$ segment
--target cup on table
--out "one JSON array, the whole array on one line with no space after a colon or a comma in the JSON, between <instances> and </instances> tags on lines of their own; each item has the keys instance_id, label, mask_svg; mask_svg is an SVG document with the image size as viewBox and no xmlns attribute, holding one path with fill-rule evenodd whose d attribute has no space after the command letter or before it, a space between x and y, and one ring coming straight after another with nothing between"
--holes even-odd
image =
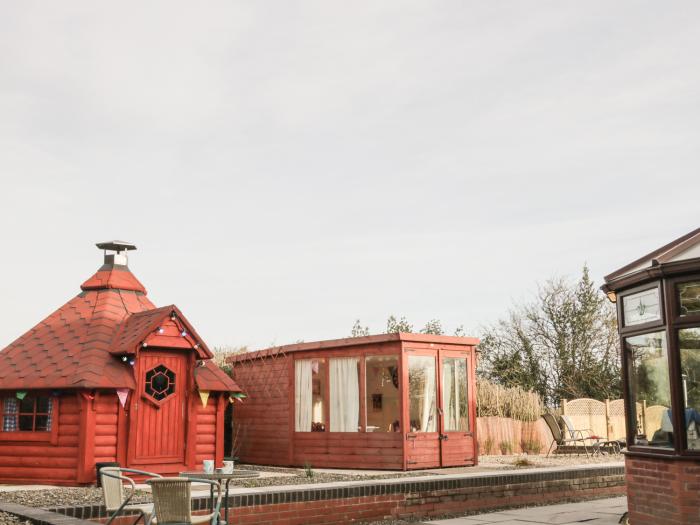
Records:
<instances>
[{"instance_id":1,"label":"cup on table","mask_svg":"<svg viewBox=\"0 0 700 525\"><path fill-rule=\"evenodd\" d=\"M203 469L205 473L210 474L214 473L214 460L204 460L203 463Z\"/></svg>"},{"instance_id":2,"label":"cup on table","mask_svg":"<svg viewBox=\"0 0 700 525\"><path fill-rule=\"evenodd\" d=\"M233 473L234 467L234 461L223 461L223 472L226 473Z\"/></svg>"}]
</instances>

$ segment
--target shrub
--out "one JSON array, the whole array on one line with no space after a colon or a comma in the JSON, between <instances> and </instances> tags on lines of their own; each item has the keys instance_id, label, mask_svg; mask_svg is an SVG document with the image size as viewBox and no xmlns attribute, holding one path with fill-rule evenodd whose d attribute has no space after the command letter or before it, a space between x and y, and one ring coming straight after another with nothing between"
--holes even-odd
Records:
<instances>
[{"instance_id":1,"label":"shrub","mask_svg":"<svg viewBox=\"0 0 700 525\"><path fill-rule=\"evenodd\" d=\"M304 463L304 469L306 477L310 479L314 477L314 472L312 468L310 463L308 461Z\"/></svg>"},{"instance_id":2,"label":"shrub","mask_svg":"<svg viewBox=\"0 0 700 525\"><path fill-rule=\"evenodd\" d=\"M521 443L521 447L523 451L529 454L540 454L542 446L540 442L535 440L525 440Z\"/></svg>"},{"instance_id":3,"label":"shrub","mask_svg":"<svg viewBox=\"0 0 700 525\"><path fill-rule=\"evenodd\" d=\"M502 455L508 455L512 454L513 448L513 444L509 441L504 441L499 444L499 445Z\"/></svg>"},{"instance_id":4,"label":"shrub","mask_svg":"<svg viewBox=\"0 0 700 525\"><path fill-rule=\"evenodd\" d=\"M489 437L483 442L484 452L487 455L491 455L493 452L495 443L492 437Z\"/></svg>"},{"instance_id":5,"label":"shrub","mask_svg":"<svg viewBox=\"0 0 700 525\"><path fill-rule=\"evenodd\" d=\"M479 377L477 381L477 416L481 417L490 416L504 417L524 421L536 421L545 409L541 398L536 392L529 392L519 387L504 387Z\"/></svg>"}]
</instances>

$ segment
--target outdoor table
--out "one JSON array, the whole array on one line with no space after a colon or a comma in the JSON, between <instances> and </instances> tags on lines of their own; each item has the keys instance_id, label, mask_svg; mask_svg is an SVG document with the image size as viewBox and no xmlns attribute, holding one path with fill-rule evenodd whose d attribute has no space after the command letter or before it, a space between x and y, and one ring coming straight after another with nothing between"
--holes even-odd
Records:
<instances>
[{"instance_id":1,"label":"outdoor table","mask_svg":"<svg viewBox=\"0 0 700 525\"><path fill-rule=\"evenodd\" d=\"M219 472L207 473L203 471L189 471L180 473L180 477L215 480L222 484L225 479L225 490L224 505L225 521L226 525L229 523L228 517L229 511L229 485L232 480L237 479L248 479L260 477L260 473L255 471L239 470L235 470L230 473ZM211 510L214 511L213 488L212 484L210 491ZM220 522L218 516L216 521Z\"/></svg>"}]
</instances>

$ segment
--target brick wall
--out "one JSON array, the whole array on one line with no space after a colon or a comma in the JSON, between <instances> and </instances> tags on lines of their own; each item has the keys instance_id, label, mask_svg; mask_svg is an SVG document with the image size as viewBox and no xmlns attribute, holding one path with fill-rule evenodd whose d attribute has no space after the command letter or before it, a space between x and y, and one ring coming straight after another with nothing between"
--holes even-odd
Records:
<instances>
[{"instance_id":1,"label":"brick wall","mask_svg":"<svg viewBox=\"0 0 700 525\"><path fill-rule=\"evenodd\" d=\"M700 524L700 459L696 461L634 457L627 456L626 463L628 502L630 516L630 523L634 525L673 525Z\"/></svg>"},{"instance_id":2,"label":"brick wall","mask_svg":"<svg viewBox=\"0 0 700 525\"><path fill-rule=\"evenodd\" d=\"M473 475L433 476L408 480L400 479L345 483L341 486L309 485L297 487L279 487L260 492L238 492L230 497L231 508L230 523L235 525L266 524L276 525L337 524L377 520L385 518L437 516L448 513L474 512L512 507L614 496L624 494L624 469L620 466L598 466L590 468L552 469ZM52 510L71 516L105 522L107 515L103 508L94 506ZM210 506L209 499L202 497L194 501L194 508L199 514ZM115 525L128 525L132 520L116 520Z\"/></svg>"}]
</instances>

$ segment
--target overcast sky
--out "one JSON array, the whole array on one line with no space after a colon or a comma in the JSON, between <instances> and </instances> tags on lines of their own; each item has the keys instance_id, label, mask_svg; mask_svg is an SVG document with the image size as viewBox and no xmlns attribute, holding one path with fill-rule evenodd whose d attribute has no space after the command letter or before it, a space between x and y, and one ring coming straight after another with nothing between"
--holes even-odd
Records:
<instances>
[{"instance_id":1,"label":"overcast sky","mask_svg":"<svg viewBox=\"0 0 700 525\"><path fill-rule=\"evenodd\" d=\"M130 266L157 305L177 304L211 346L248 344L253 347L347 336L356 317L380 333L389 314L405 315L417 328L438 317L449 331L462 324L471 333L504 315L513 302L529 298L539 283L556 274L577 277L587 261L595 279L700 225L700 30L700 2L446 1L50 2L0 0L0 151L2 254L0 346L6 345L73 296L103 260L93 243L114 238L135 242L139 250L130 256Z\"/></svg>"}]
</instances>

